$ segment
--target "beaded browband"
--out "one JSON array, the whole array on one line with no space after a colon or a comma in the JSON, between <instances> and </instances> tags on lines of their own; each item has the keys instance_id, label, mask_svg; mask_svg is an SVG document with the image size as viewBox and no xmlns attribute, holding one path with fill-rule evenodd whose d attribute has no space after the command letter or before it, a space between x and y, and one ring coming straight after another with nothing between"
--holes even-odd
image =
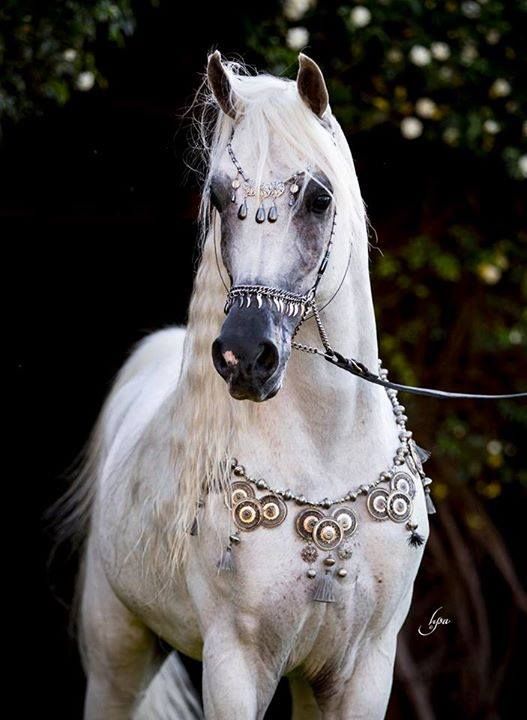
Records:
<instances>
[{"instance_id":1,"label":"beaded browband","mask_svg":"<svg viewBox=\"0 0 527 720\"><path fill-rule=\"evenodd\" d=\"M282 196L288 186L289 192L289 206L293 207L297 195L300 189L299 179L306 171L299 171L283 181L274 181L256 186L252 184L235 155L231 144L232 136L227 146L227 151L237 171L237 175L231 182L232 191L231 200L234 204L237 200L237 193L239 189L243 194L243 199L238 210L238 216L239 220L246 220L248 213L247 198L258 197L260 204L255 215L256 222L260 224L264 222L267 216L268 222L273 223L278 219L278 209L276 205L276 199ZM272 204L266 213L264 200L272 199Z\"/></svg>"}]
</instances>

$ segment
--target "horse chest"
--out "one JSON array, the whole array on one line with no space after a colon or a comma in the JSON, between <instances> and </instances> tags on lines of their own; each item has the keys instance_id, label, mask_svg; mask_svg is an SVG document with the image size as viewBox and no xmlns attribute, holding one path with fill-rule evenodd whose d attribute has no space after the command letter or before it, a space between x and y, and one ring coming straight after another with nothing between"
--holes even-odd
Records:
<instances>
[{"instance_id":1,"label":"horse chest","mask_svg":"<svg viewBox=\"0 0 527 720\"><path fill-rule=\"evenodd\" d=\"M212 530L203 525L187 578L188 588L200 615L199 624L206 629L219 623L233 627L235 634L256 648L259 655L281 657L285 673L307 662L320 664L348 654L366 631L375 633L385 626L407 595L418 567L421 553L410 550L404 534L397 527L373 522L363 513L358 514L363 526L351 542L352 556L342 561L335 552L331 554L336 564L328 567L324 562L330 554L320 551L316 562L306 563L301 552L307 545L298 537L290 517L279 527L271 529L259 528L251 532L239 532L240 543L232 548L233 566L232 570L210 573L208 569L216 567L223 548ZM316 588L327 570L334 602L315 601ZM315 577L308 577L309 568L315 571ZM225 540L229 536L225 527Z\"/></svg>"}]
</instances>

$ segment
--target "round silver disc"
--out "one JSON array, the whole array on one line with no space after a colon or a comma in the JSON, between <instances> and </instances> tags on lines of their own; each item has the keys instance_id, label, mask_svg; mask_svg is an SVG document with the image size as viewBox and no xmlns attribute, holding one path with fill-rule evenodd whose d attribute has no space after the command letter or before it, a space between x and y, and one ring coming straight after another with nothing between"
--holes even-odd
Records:
<instances>
[{"instance_id":1,"label":"round silver disc","mask_svg":"<svg viewBox=\"0 0 527 720\"><path fill-rule=\"evenodd\" d=\"M410 475L404 472L397 472L391 480L390 485L392 491L399 491L404 493L410 497L410 498L414 498L416 492L415 485L414 481Z\"/></svg>"},{"instance_id":2,"label":"round silver disc","mask_svg":"<svg viewBox=\"0 0 527 720\"><path fill-rule=\"evenodd\" d=\"M253 530L261 524L262 511L261 506L258 500L253 498L242 500L233 508L233 518L236 525L243 530Z\"/></svg>"},{"instance_id":3,"label":"round silver disc","mask_svg":"<svg viewBox=\"0 0 527 720\"><path fill-rule=\"evenodd\" d=\"M287 507L285 502L278 496L273 494L269 494L259 499L262 510L262 526L271 528L280 525L285 519L287 515Z\"/></svg>"},{"instance_id":4,"label":"round silver disc","mask_svg":"<svg viewBox=\"0 0 527 720\"><path fill-rule=\"evenodd\" d=\"M332 550L338 547L342 541L344 534L341 526L335 519L324 517L316 523L313 529L312 537L315 544L322 550Z\"/></svg>"},{"instance_id":5,"label":"round silver disc","mask_svg":"<svg viewBox=\"0 0 527 720\"><path fill-rule=\"evenodd\" d=\"M233 507L242 500L255 497L255 493L254 489L250 483L245 481L239 480L241 481L235 481L231 483L231 503Z\"/></svg>"},{"instance_id":6,"label":"round silver disc","mask_svg":"<svg viewBox=\"0 0 527 720\"><path fill-rule=\"evenodd\" d=\"M398 523L402 523L408 521L412 513L413 507L412 500L406 493L398 491L394 491L389 496L387 504L387 511L391 520Z\"/></svg>"},{"instance_id":7,"label":"round silver disc","mask_svg":"<svg viewBox=\"0 0 527 720\"><path fill-rule=\"evenodd\" d=\"M295 523L295 527L298 534L305 539L311 539L314 527L318 521L325 517L323 511L317 508L308 508L303 510L296 516Z\"/></svg>"},{"instance_id":8,"label":"round silver disc","mask_svg":"<svg viewBox=\"0 0 527 720\"><path fill-rule=\"evenodd\" d=\"M338 522L342 529L345 537L350 537L357 531L357 517L354 510L346 506L341 506L332 511L332 517Z\"/></svg>"},{"instance_id":9,"label":"round silver disc","mask_svg":"<svg viewBox=\"0 0 527 720\"><path fill-rule=\"evenodd\" d=\"M369 493L367 499L367 508L371 516L375 519L381 521L388 519L387 505L390 494L388 491L383 488L376 488Z\"/></svg>"}]
</instances>

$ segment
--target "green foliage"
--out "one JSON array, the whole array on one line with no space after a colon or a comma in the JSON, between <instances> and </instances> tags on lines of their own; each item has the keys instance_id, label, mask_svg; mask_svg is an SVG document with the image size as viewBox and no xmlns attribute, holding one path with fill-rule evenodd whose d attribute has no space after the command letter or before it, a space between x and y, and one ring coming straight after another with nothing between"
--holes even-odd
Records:
<instances>
[{"instance_id":1,"label":"green foliage","mask_svg":"<svg viewBox=\"0 0 527 720\"><path fill-rule=\"evenodd\" d=\"M94 51L97 40L122 46L126 37L134 32L134 20L130 0L97 0L93 2L82 2L78 0L51 1L7 0L0 8L0 65L2 69L0 80L0 118L19 119L31 113L39 112L51 103L62 105L67 102L74 90L88 91L96 85L104 86L105 80L98 68Z\"/></svg>"},{"instance_id":2,"label":"green foliage","mask_svg":"<svg viewBox=\"0 0 527 720\"><path fill-rule=\"evenodd\" d=\"M446 0L406 0L398 2L387 0L365 0L353 3L306 0L286 0L275 4L276 17L254 24L249 42L253 49L264 54L272 72L287 74L295 64L298 51L304 47L316 49L316 56L324 58L324 68L328 76L333 109L348 128L364 130L382 125L395 126L409 139L425 138L456 147L466 147L477 155L499 155L512 177L527 178L527 87L523 79L527 74L524 29L527 25L527 2L500 0Z\"/></svg>"}]
</instances>

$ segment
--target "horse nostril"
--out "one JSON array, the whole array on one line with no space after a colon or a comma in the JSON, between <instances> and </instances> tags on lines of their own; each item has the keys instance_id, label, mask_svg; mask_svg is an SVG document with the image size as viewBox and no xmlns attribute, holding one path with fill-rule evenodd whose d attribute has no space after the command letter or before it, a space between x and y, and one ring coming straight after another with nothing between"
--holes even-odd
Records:
<instances>
[{"instance_id":1,"label":"horse nostril","mask_svg":"<svg viewBox=\"0 0 527 720\"><path fill-rule=\"evenodd\" d=\"M225 377L228 373L228 364L223 354L223 345L220 339L218 338L212 343L212 355L213 363L216 369L220 376Z\"/></svg>"},{"instance_id":2,"label":"horse nostril","mask_svg":"<svg viewBox=\"0 0 527 720\"><path fill-rule=\"evenodd\" d=\"M256 370L264 371L267 376L270 377L278 367L279 361L279 355L276 347L272 342L266 341L260 344L260 350L257 356L256 356L254 365Z\"/></svg>"}]
</instances>

